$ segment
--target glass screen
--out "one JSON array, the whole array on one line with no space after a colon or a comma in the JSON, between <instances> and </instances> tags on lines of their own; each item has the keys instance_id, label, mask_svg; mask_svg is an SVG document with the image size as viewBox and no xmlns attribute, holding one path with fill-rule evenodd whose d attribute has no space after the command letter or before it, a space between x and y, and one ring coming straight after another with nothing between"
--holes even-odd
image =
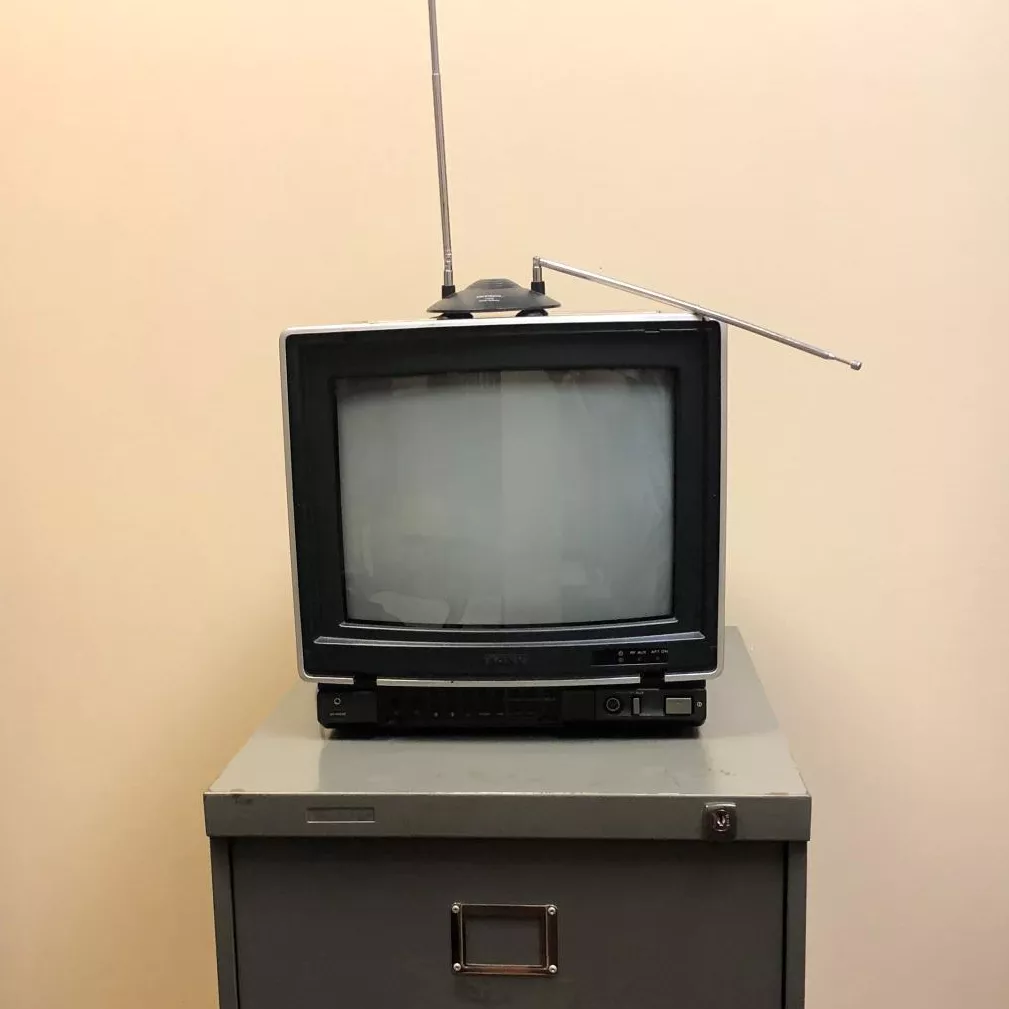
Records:
<instances>
[{"instance_id":1,"label":"glass screen","mask_svg":"<svg viewBox=\"0 0 1009 1009\"><path fill-rule=\"evenodd\" d=\"M392 378L340 379L336 385L347 619L354 621L436 626L455 625L514 626L573 624L640 619L671 615L673 540L673 385L669 371L643 369L475 372Z\"/></svg>"}]
</instances>

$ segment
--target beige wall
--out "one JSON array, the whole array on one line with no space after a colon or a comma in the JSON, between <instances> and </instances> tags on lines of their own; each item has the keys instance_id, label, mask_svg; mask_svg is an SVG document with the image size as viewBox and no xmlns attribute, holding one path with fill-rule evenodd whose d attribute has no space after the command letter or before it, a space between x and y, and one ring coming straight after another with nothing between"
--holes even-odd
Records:
<instances>
[{"instance_id":1,"label":"beige wall","mask_svg":"<svg viewBox=\"0 0 1009 1009\"><path fill-rule=\"evenodd\" d=\"M815 796L809 951L810 1009L1009 1005L1007 666L1007 268L1009 264L1009 7L1000 0L729 0L720 4L624 0L520 0L499 4L442 0L459 276L524 275L533 251L671 290L866 359L859 377L737 332L732 339L729 617L742 625ZM0 429L3 433L0 836L0 1005L21 1009L207 1009L214 1003L212 937L199 792L294 677L275 336L286 325L416 316L435 296L440 276L423 2L7 0L0 11ZM632 301L561 278L550 287L574 310L630 307Z\"/></svg>"}]
</instances>

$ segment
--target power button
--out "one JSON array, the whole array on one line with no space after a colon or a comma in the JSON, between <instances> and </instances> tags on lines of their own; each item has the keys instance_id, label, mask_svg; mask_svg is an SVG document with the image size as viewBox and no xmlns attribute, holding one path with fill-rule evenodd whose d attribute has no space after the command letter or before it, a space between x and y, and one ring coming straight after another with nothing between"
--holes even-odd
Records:
<instances>
[{"instance_id":1,"label":"power button","mask_svg":"<svg viewBox=\"0 0 1009 1009\"><path fill-rule=\"evenodd\" d=\"M693 705L691 696L686 697L666 696L664 704L665 715L686 716L692 715Z\"/></svg>"}]
</instances>

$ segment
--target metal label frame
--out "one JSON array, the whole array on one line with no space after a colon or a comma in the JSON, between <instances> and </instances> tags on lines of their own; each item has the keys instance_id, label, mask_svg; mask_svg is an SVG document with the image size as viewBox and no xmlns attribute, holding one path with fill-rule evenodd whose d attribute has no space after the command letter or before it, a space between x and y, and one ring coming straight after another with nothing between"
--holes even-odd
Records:
<instances>
[{"instance_id":1,"label":"metal label frame","mask_svg":"<svg viewBox=\"0 0 1009 1009\"><path fill-rule=\"evenodd\" d=\"M540 977L557 975L558 970L557 945L557 927L558 911L556 905L480 904L454 903L451 908L451 936L452 970L457 974ZM540 922L542 941L540 962L533 964L521 964L473 963L467 961L465 934L467 919L478 918L506 918L531 920Z\"/></svg>"}]
</instances>

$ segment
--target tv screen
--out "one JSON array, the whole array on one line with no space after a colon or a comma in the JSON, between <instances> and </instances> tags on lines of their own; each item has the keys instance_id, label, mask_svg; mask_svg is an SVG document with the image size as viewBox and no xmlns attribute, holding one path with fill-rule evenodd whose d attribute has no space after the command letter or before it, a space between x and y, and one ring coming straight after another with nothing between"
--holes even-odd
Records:
<instances>
[{"instance_id":1,"label":"tv screen","mask_svg":"<svg viewBox=\"0 0 1009 1009\"><path fill-rule=\"evenodd\" d=\"M441 627L499 627L575 625L669 617L673 612L674 468L674 374L662 368L574 368L558 370L494 370L391 377L342 377L335 384L346 619L365 623Z\"/></svg>"}]
</instances>

